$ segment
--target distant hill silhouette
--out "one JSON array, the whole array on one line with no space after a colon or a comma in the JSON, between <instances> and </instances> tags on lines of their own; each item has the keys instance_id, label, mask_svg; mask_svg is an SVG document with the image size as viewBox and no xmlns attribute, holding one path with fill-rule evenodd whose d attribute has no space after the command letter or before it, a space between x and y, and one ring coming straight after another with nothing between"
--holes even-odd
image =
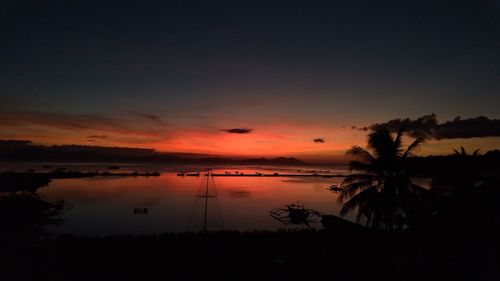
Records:
<instances>
[{"instance_id":1,"label":"distant hill silhouette","mask_svg":"<svg viewBox=\"0 0 500 281\"><path fill-rule=\"evenodd\" d=\"M263 158L234 159L223 157L211 157L203 154L171 153L158 152L153 149L120 147L110 147L79 145L55 145L51 146L37 145L27 140L0 140L0 161L22 161L45 162L147 162L170 163L195 164L197 163L216 164L268 165L303 165L307 163L295 158L280 157L271 159Z\"/></svg>"}]
</instances>

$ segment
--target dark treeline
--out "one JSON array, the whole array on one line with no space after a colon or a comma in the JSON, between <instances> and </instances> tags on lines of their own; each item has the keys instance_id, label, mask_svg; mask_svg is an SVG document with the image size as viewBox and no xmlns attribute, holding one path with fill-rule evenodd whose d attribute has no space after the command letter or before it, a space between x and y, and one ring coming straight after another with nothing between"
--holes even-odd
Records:
<instances>
[{"instance_id":1,"label":"dark treeline","mask_svg":"<svg viewBox=\"0 0 500 281\"><path fill-rule=\"evenodd\" d=\"M29 141L4 140L0 140L0 159L7 161L65 161L69 162L82 161L106 161L110 160L121 161L159 160L158 155L153 149L133 148L111 147L90 146L80 145L55 145L51 146L37 145L33 144Z\"/></svg>"},{"instance_id":2,"label":"dark treeline","mask_svg":"<svg viewBox=\"0 0 500 281\"><path fill-rule=\"evenodd\" d=\"M282 157L270 159L262 158L238 159L234 159L219 157L208 157L204 155L179 156L175 154L158 152L153 149L118 147L87 146L85 145L55 145L51 146L35 145L28 141L6 140L0 140L0 161L53 162L136 162L186 164L232 164L255 165L301 165L305 164L303 161L293 158Z\"/></svg>"},{"instance_id":3,"label":"dark treeline","mask_svg":"<svg viewBox=\"0 0 500 281\"><path fill-rule=\"evenodd\" d=\"M446 172L452 169L455 169L458 163L463 167L471 170L468 172L473 172L473 170L479 170L485 173L500 173L500 150L496 149L497 150L492 150L482 154L461 155L461 153L456 153L448 155L441 155L422 157L408 157L408 168L414 172L415 174L432 177L440 173Z\"/></svg>"}]
</instances>

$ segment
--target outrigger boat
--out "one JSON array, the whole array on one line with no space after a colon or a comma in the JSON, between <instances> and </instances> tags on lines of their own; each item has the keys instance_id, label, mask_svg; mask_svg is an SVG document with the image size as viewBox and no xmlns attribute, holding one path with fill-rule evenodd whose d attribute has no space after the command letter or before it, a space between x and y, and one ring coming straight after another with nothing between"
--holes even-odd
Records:
<instances>
[{"instance_id":1,"label":"outrigger boat","mask_svg":"<svg viewBox=\"0 0 500 281\"><path fill-rule=\"evenodd\" d=\"M295 225L303 224L307 226L311 223L318 222L322 215L320 212L312 209L306 208L301 204L297 203L294 203L286 205L282 208L275 209L270 211L270 215L275 219L286 225L292 224Z\"/></svg>"}]
</instances>

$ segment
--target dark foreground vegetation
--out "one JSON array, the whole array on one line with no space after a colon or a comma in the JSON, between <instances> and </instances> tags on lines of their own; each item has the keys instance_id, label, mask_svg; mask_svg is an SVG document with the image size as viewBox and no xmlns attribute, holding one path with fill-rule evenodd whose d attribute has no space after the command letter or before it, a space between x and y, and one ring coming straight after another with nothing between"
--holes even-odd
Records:
<instances>
[{"instance_id":1,"label":"dark foreground vegetation","mask_svg":"<svg viewBox=\"0 0 500 281\"><path fill-rule=\"evenodd\" d=\"M441 155L422 157L411 157L408 161L408 169L409 169L420 176L431 177L435 177L437 174L448 173L460 164L466 173L471 173L479 171L483 173L500 173L500 150L493 150L482 153L478 150L471 153L461 149L449 155Z\"/></svg>"},{"instance_id":2,"label":"dark foreground vegetation","mask_svg":"<svg viewBox=\"0 0 500 281\"><path fill-rule=\"evenodd\" d=\"M220 280L313 280L317 279L358 280L366 279L381 280L498 280L498 244L495 231L473 231L465 225L460 231L396 233L364 230L356 231L342 228L319 231L297 231L240 233L230 232L166 234L157 236L114 236L101 238L64 236L31 243L6 243L0 254L0 280L193 280L197 279Z\"/></svg>"}]
</instances>

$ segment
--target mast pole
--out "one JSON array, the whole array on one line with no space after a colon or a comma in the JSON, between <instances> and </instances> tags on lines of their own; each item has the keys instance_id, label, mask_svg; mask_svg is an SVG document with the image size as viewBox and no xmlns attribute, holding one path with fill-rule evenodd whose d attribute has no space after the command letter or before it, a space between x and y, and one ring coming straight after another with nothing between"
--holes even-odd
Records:
<instances>
[{"instance_id":1,"label":"mast pole","mask_svg":"<svg viewBox=\"0 0 500 281\"><path fill-rule=\"evenodd\" d=\"M207 169L206 176L206 184L205 201L204 218L204 220L203 231L207 231L207 220L208 202L208 189L209 185L210 169Z\"/></svg>"}]
</instances>

